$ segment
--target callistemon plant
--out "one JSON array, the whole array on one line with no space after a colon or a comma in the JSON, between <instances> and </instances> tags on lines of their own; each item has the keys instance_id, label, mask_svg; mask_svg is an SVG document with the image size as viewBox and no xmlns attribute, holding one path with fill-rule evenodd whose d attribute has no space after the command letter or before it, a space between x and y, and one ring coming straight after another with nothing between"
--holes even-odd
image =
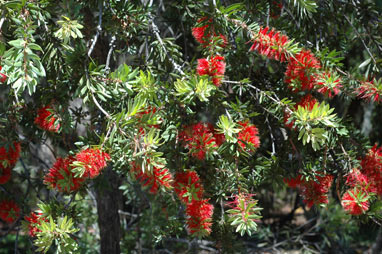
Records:
<instances>
[{"instance_id":1,"label":"callistemon plant","mask_svg":"<svg viewBox=\"0 0 382 254\"><path fill-rule=\"evenodd\" d=\"M380 0L356 1L271 0L145 1L2 0L0 7L0 253L95 253L108 254L131 253L290 253L296 250L315 253L356 252L363 253L381 253L382 230L378 233L382 220L382 129L380 125L382 93L382 26ZM367 235L362 230L367 225Z\"/></svg>"},{"instance_id":2,"label":"callistemon plant","mask_svg":"<svg viewBox=\"0 0 382 254\"><path fill-rule=\"evenodd\" d=\"M257 50L260 54L272 59L274 59L283 62L287 59L288 49L291 43L286 35L280 34L282 33L274 29L267 27L260 27L259 31L250 49L252 51Z\"/></svg>"},{"instance_id":3,"label":"callistemon plant","mask_svg":"<svg viewBox=\"0 0 382 254\"><path fill-rule=\"evenodd\" d=\"M287 67L285 74L285 81L288 85L288 86L292 91L297 92L303 90L311 90L315 87L317 80L315 73L317 71L321 68L321 63L314 55L311 51L303 49L297 54L293 57L290 58Z\"/></svg>"},{"instance_id":4,"label":"callistemon plant","mask_svg":"<svg viewBox=\"0 0 382 254\"><path fill-rule=\"evenodd\" d=\"M262 217L260 214L261 208L257 206L258 201L253 199L254 194L244 193L240 193L233 196L234 201L227 203L232 208L226 211L230 216L229 220L232 226L236 227L236 232L238 232L242 235L246 234L250 235L257 230L257 221Z\"/></svg>"},{"instance_id":5,"label":"callistemon plant","mask_svg":"<svg viewBox=\"0 0 382 254\"><path fill-rule=\"evenodd\" d=\"M13 143L6 145L0 147L0 162L3 167L11 167L11 168L15 165L19 158L20 157L21 147L20 143L15 141Z\"/></svg>"},{"instance_id":6,"label":"callistemon plant","mask_svg":"<svg viewBox=\"0 0 382 254\"><path fill-rule=\"evenodd\" d=\"M315 104L319 103L318 102L311 94L308 94L301 98L299 102L295 104L293 111L297 110L299 106L311 112ZM290 119L291 113L290 111L285 111L284 114L284 122L285 126L291 129L293 128L294 122L294 121Z\"/></svg>"},{"instance_id":7,"label":"callistemon plant","mask_svg":"<svg viewBox=\"0 0 382 254\"><path fill-rule=\"evenodd\" d=\"M34 120L34 123L42 129L48 131L57 133L59 131L60 127L60 123L56 116L53 112L53 109L49 106L44 106L46 107L39 108L37 114L37 115Z\"/></svg>"},{"instance_id":8,"label":"callistemon plant","mask_svg":"<svg viewBox=\"0 0 382 254\"><path fill-rule=\"evenodd\" d=\"M152 170L146 169L142 169L139 163L133 162L131 164L131 172L134 177L141 183L143 187L148 187L150 192L153 194L157 193L159 189L167 190L172 188L173 179L172 175L168 169L164 167L159 167L153 166Z\"/></svg>"},{"instance_id":9,"label":"callistemon plant","mask_svg":"<svg viewBox=\"0 0 382 254\"><path fill-rule=\"evenodd\" d=\"M7 223L12 223L16 221L19 218L20 214L21 211L19 206L12 200L4 200L0 201L0 219L6 222Z\"/></svg>"},{"instance_id":10,"label":"callistemon plant","mask_svg":"<svg viewBox=\"0 0 382 254\"><path fill-rule=\"evenodd\" d=\"M323 174L323 176L317 175L313 178L306 180L303 175L298 175L294 178L287 178L283 181L291 188L297 188L300 194L303 198L303 202L305 203L308 208L310 208L314 205L324 205L329 202L328 197L328 193L333 181L333 175L327 175Z\"/></svg>"},{"instance_id":11,"label":"callistemon plant","mask_svg":"<svg viewBox=\"0 0 382 254\"><path fill-rule=\"evenodd\" d=\"M76 191L80 188L85 180L84 176L76 176L72 169L71 165L75 162L75 158L73 156L69 156L65 158L58 158L54 164L49 170L49 172L45 175L44 179L44 183L50 187L50 188L55 189L59 191L68 193Z\"/></svg>"}]
</instances>

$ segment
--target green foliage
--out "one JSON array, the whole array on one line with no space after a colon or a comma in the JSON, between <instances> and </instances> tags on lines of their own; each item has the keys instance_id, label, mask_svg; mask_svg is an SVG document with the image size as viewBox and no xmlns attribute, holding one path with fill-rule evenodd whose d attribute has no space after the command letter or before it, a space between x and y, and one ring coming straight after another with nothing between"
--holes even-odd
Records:
<instances>
[{"instance_id":1,"label":"green foliage","mask_svg":"<svg viewBox=\"0 0 382 254\"><path fill-rule=\"evenodd\" d=\"M64 218L58 218L56 223L50 215L49 218L49 222L41 221L41 224L37 227L42 231L37 233L37 239L34 240L34 244L38 247L37 251L47 253L53 243L54 243L57 248L57 253L78 253L78 246L75 240L70 236L79 230L73 227L73 223L72 219L68 219L66 215Z\"/></svg>"}]
</instances>

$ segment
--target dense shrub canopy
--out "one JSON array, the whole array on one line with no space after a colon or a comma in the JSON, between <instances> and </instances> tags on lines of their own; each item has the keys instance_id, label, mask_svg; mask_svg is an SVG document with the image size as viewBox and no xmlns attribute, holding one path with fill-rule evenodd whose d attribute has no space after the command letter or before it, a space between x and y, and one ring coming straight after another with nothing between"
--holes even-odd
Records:
<instances>
[{"instance_id":1,"label":"dense shrub canopy","mask_svg":"<svg viewBox=\"0 0 382 254\"><path fill-rule=\"evenodd\" d=\"M310 253L370 251L375 254L382 249L382 232L379 228L382 222L382 146L380 119L382 95L381 62L382 40L381 1L245 0L241 1L219 0L204 1L40 0L0 1L0 87L1 91L0 118L0 253L98 253L183 253L203 251L207 253L270 253L289 250Z\"/></svg>"}]
</instances>

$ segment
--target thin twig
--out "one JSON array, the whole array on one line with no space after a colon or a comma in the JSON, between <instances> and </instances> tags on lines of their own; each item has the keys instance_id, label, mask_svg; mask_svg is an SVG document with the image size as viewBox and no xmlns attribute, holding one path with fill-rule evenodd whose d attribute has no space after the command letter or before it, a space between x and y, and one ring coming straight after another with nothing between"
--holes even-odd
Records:
<instances>
[{"instance_id":1,"label":"thin twig","mask_svg":"<svg viewBox=\"0 0 382 254\"><path fill-rule=\"evenodd\" d=\"M346 15L344 15L345 18L350 25L353 29L355 32L359 37L366 50L370 56L376 66L377 64L377 63L374 57L370 51L361 35Z\"/></svg>"},{"instance_id":2,"label":"thin twig","mask_svg":"<svg viewBox=\"0 0 382 254\"><path fill-rule=\"evenodd\" d=\"M152 28L153 31L162 48L165 53L176 71L178 71L181 75L185 75L185 74L182 70L180 65L178 65L175 61L170 55L167 50L160 35L158 26L154 23L154 17L153 17L150 12L149 17Z\"/></svg>"},{"instance_id":3,"label":"thin twig","mask_svg":"<svg viewBox=\"0 0 382 254\"><path fill-rule=\"evenodd\" d=\"M88 54L88 56L89 58L94 49L99 36L101 31L102 31L102 24L103 6L103 1L100 1L99 6L99 17L98 24L96 29L97 29L96 33L92 41L92 43L89 49Z\"/></svg>"},{"instance_id":4,"label":"thin twig","mask_svg":"<svg viewBox=\"0 0 382 254\"><path fill-rule=\"evenodd\" d=\"M109 46L110 46L110 49L109 49L106 61L106 64L105 69L107 73L110 69L109 64L110 66L110 61L114 47L115 47L114 43L116 39L116 37L114 36L112 36Z\"/></svg>"}]
</instances>

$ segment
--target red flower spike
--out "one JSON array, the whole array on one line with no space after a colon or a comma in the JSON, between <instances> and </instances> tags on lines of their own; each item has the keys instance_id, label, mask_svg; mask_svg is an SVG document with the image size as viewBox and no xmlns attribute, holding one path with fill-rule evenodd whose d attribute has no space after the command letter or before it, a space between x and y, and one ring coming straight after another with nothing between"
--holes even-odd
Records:
<instances>
[{"instance_id":1,"label":"red flower spike","mask_svg":"<svg viewBox=\"0 0 382 254\"><path fill-rule=\"evenodd\" d=\"M314 205L327 204L328 200L327 193L328 193L333 180L333 176L331 175L319 176L317 175L315 180L306 181L302 175L298 175L295 179L284 179L285 183L292 188L297 188L304 199L303 201L309 209Z\"/></svg>"},{"instance_id":2,"label":"red flower spike","mask_svg":"<svg viewBox=\"0 0 382 254\"><path fill-rule=\"evenodd\" d=\"M361 190L366 193L376 193L377 189L376 188L375 183L371 182L368 177L359 170L357 169L353 169L346 177L346 183L347 185Z\"/></svg>"},{"instance_id":3,"label":"red flower spike","mask_svg":"<svg viewBox=\"0 0 382 254\"><path fill-rule=\"evenodd\" d=\"M204 160L207 152L218 146L217 143L221 143L223 138L213 131L212 125L200 122L189 126L185 126L183 131L179 133L179 139L185 144L185 148L188 148L190 151L192 156L200 160ZM215 139L218 138L218 141Z\"/></svg>"},{"instance_id":4,"label":"red flower spike","mask_svg":"<svg viewBox=\"0 0 382 254\"><path fill-rule=\"evenodd\" d=\"M369 203L368 199L369 197L367 193L361 192L363 191L356 188L355 189L349 190L344 194L342 198L341 203L343 207L349 214L356 215L360 215L365 213L369 208Z\"/></svg>"},{"instance_id":5,"label":"red flower spike","mask_svg":"<svg viewBox=\"0 0 382 254\"><path fill-rule=\"evenodd\" d=\"M42 214L37 212L31 212L30 216L25 216L24 218L28 223L29 221L28 228L28 234L31 236L29 237L34 237L37 235L35 234L42 231L38 229L37 226L40 225L42 220L47 222L49 220L46 218L42 217Z\"/></svg>"},{"instance_id":6,"label":"red flower spike","mask_svg":"<svg viewBox=\"0 0 382 254\"><path fill-rule=\"evenodd\" d=\"M45 107L38 109L38 112L36 118L34 119L34 123L42 129L48 131L57 133L58 132L60 128L60 124L55 125L56 119L56 118L52 113L50 110L52 108L49 106L45 106Z\"/></svg>"},{"instance_id":7,"label":"red flower spike","mask_svg":"<svg viewBox=\"0 0 382 254\"><path fill-rule=\"evenodd\" d=\"M212 77L212 81L216 87L221 86L221 81L224 75L226 66L224 57L217 55L208 59L198 59L197 73L201 76L206 75Z\"/></svg>"},{"instance_id":8,"label":"red flower spike","mask_svg":"<svg viewBox=\"0 0 382 254\"><path fill-rule=\"evenodd\" d=\"M287 69L285 73L285 81L288 85L289 83L289 87L293 92L297 92L303 90L312 90L316 84L317 76L312 74L322 67L318 59L308 50L302 50L297 54L293 57L289 58Z\"/></svg>"},{"instance_id":9,"label":"red flower spike","mask_svg":"<svg viewBox=\"0 0 382 254\"><path fill-rule=\"evenodd\" d=\"M50 170L49 168L49 172L44 178L44 183L52 188L54 188L61 192L65 192L68 193L76 191L81 187L83 182L85 181L85 177L75 177L74 173L71 170L71 165L75 161L75 157L70 156L66 158L58 158L54 164Z\"/></svg>"},{"instance_id":10,"label":"red flower spike","mask_svg":"<svg viewBox=\"0 0 382 254\"><path fill-rule=\"evenodd\" d=\"M20 156L21 148L21 146L19 142L13 142L13 145L10 145L8 148L4 147L0 147L0 158L1 166L6 167L10 167L12 168L16 163Z\"/></svg>"},{"instance_id":11,"label":"red flower spike","mask_svg":"<svg viewBox=\"0 0 382 254\"><path fill-rule=\"evenodd\" d=\"M323 94L328 97L331 98L336 95L340 92L340 88L342 87L340 78L328 72L324 72L322 73L321 73L316 76L317 80L315 87L319 93Z\"/></svg>"},{"instance_id":12,"label":"red flower spike","mask_svg":"<svg viewBox=\"0 0 382 254\"><path fill-rule=\"evenodd\" d=\"M355 91L358 97L371 101L371 100L378 103L382 102L382 81L380 80L372 79L374 80L361 82L361 85Z\"/></svg>"},{"instance_id":13,"label":"red flower spike","mask_svg":"<svg viewBox=\"0 0 382 254\"><path fill-rule=\"evenodd\" d=\"M376 144L374 147L370 149L364 158L362 158L361 163L362 170L361 171L368 179L373 185L375 187L375 191L378 195L382 195L382 148L378 148Z\"/></svg>"},{"instance_id":14,"label":"red flower spike","mask_svg":"<svg viewBox=\"0 0 382 254\"><path fill-rule=\"evenodd\" d=\"M212 222L213 209L214 209L213 205L209 204L207 199L201 200L195 200L187 204L186 212L187 216L187 224L190 235L202 237L210 234L211 230Z\"/></svg>"},{"instance_id":15,"label":"red flower spike","mask_svg":"<svg viewBox=\"0 0 382 254\"><path fill-rule=\"evenodd\" d=\"M84 169L84 173L81 177L88 178L86 177L93 178L94 178L99 175L101 170L107 166L107 161L111 159L109 154L98 149L93 149L89 148L82 151L77 154L76 153L75 160L76 162L80 162Z\"/></svg>"},{"instance_id":16,"label":"red flower spike","mask_svg":"<svg viewBox=\"0 0 382 254\"><path fill-rule=\"evenodd\" d=\"M244 150L248 150L248 148L245 143L250 144L252 144L255 149L259 148L260 146L260 140L258 136L259 133L257 128L256 127L256 126L251 124L247 121L248 122L238 122L238 124L242 127L238 134L238 143Z\"/></svg>"},{"instance_id":17,"label":"red flower spike","mask_svg":"<svg viewBox=\"0 0 382 254\"><path fill-rule=\"evenodd\" d=\"M283 62L287 59L287 47L290 42L287 36L281 34L273 29L272 30L268 27L260 27L260 29L257 36L254 40L254 42L249 51L253 51L255 50L259 52L259 54L266 56L270 59L274 59Z\"/></svg>"},{"instance_id":18,"label":"red flower spike","mask_svg":"<svg viewBox=\"0 0 382 254\"><path fill-rule=\"evenodd\" d=\"M10 180L11 176L11 168L9 167L4 167L0 165L0 184L4 184L6 183Z\"/></svg>"},{"instance_id":19,"label":"red flower spike","mask_svg":"<svg viewBox=\"0 0 382 254\"><path fill-rule=\"evenodd\" d=\"M195 200L201 200L203 195L204 190L199 177L195 171L187 171L185 172L181 172L176 174L174 184L174 190L178 196L181 201L185 203L189 203Z\"/></svg>"},{"instance_id":20,"label":"red flower spike","mask_svg":"<svg viewBox=\"0 0 382 254\"><path fill-rule=\"evenodd\" d=\"M309 94L307 94L297 103L295 104L294 109L295 110L299 109L298 108L298 107L302 107L310 111L313 109L314 105L318 103L318 101L313 97ZM285 126L291 129L293 128L294 122L295 121L289 122L290 114L287 112L285 112L284 115L284 122Z\"/></svg>"},{"instance_id":21,"label":"red flower spike","mask_svg":"<svg viewBox=\"0 0 382 254\"><path fill-rule=\"evenodd\" d=\"M210 19L206 22L203 22L208 18L204 17L202 18L201 18L197 21L198 25L196 27L192 28L192 35L194 36L195 40L199 42L204 48L208 47L214 39L214 37L220 37L220 39L224 42L217 46L224 47L227 45L227 39L224 35L220 34L217 36L212 25L212 19ZM205 24L206 25L200 26L202 22L207 23Z\"/></svg>"},{"instance_id":22,"label":"red flower spike","mask_svg":"<svg viewBox=\"0 0 382 254\"><path fill-rule=\"evenodd\" d=\"M2 200L4 201L0 202L0 219L1 219L7 223L13 223L20 215L20 209L17 204L13 201L12 200L8 201L9 200Z\"/></svg>"},{"instance_id":23,"label":"red flower spike","mask_svg":"<svg viewBox=\"0 0 382 254\"><path fill-rule=\"evenodd\" d=\"M165 168L163 168L153 167L152 173L147 170L143 172L141 167L139 166L134 162L133 161L131 171L135 178L141 182L142 186L146 187L147 185L150 189L150 193L155 194L156 194L159 188L163 187L167 189L171 189L172 188L172 184L173 178L169 170Z\"/></svg>"},{"instance_id":24,"label":"red flower spike","mask_svg":"<svg viewBox=\"0 0 382 254\"><path fill-rule=\"evenodd\" d=\"M0 81L1 83L5 83L6 79L8 78L5 74L1 73L0 74ZM0 71L2 68L2 66L0 66Z\"/></svg>"}]
</instances>

